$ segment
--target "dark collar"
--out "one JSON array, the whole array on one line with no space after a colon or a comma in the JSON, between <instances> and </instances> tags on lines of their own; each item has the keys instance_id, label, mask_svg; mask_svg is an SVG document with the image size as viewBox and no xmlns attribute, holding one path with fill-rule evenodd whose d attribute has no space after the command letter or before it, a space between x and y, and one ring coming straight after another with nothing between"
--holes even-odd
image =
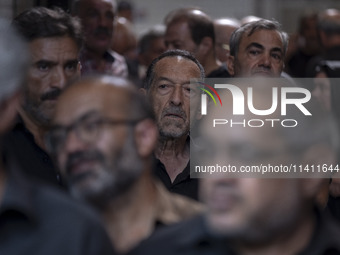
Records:
<instances>
[{"instance_id":1,"label":"dark collar","mask_svg":"<svg viewBox=\"0 0 340 255\"><path fill-rule=\"evenodd\" d=\"M316 254L314 255L333 254L340 254L340 226L327 211L320 212L317 208L315 210L317 217L317 222L315 230L312 238L308 246L298 255L309 255Z\"/></svg>"},{"instance_id":2,"label":"dark collar","mask_svg":"<svg viewBox=\"0 0 340 255\"><path fill-rule=\"evenodd\" d=\"M34 197L34 190L29 182L25 181L25 177L22 176L16 166L11 166L11 170L6 172L8 172L7 178L5 184L4 197L0 204L0 219L5 216L14 214L17 216L27 219L27 220L35 222L37 219L35 212L33 195Z\"/></svg>"}]
</instances>

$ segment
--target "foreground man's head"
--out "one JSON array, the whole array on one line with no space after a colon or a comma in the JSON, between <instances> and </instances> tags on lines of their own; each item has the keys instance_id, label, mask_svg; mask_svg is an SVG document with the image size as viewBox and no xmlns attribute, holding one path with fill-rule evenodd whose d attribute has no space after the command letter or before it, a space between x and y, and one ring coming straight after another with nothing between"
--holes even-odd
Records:
<instances>
[{"instance_id":1,"label":"foreground man's head","mask_svg":"<svg viewBox=\"0 0 340 255\"><path fill-rule=\"evenodd\" d=\"M50 147L55 155L62 174L67 179L73 195L83 200L87 200L99 207L106 206L109 201L129 190L143 173L146 159L151 155L156 137L157 132L152 120L152 113L141 96L134 91L133 86L125 80L112 77L101 77L84 79L76 83L62 95L58 103L55 117L54 126L50 134Z\"/></svg>"}]
</instances>

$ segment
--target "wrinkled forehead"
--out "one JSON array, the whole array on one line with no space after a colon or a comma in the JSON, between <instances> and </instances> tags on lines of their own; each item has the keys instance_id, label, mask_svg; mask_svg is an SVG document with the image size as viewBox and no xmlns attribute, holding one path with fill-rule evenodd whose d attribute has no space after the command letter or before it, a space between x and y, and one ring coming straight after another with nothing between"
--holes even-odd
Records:
<instances>
[{"instance_id":1,"label":"wrinkled forehead","mask_svg":"<svg viewBox=\"0 0 340 255\"><path fill-rule=\"evenodd\" d=\"M176 76L186 78L186 77L193 78L199 78L200 76L200 70L198 66L191 60L181 56L168 56L158 61L158 62L155 67L155 76L161 76L166 73L170 73L175 70L180 72L176 73Z\"/></svg>"},{"instance_id":2,"label":"wrinkled forehead","mask_svg":"<svg viewBox=\"0 0 340 255\"><path fill-rule=\"evenodd\" d=\"M256 29L250 29L246 31L245 32L242 36L241 39L241 41L250 41L255 39L256 41L264 43L275 42L281 46L282 49L283 47L283 39L281 35L278 30L273 29L269 29L260 28Z\"/></svg>"}]
</instances>

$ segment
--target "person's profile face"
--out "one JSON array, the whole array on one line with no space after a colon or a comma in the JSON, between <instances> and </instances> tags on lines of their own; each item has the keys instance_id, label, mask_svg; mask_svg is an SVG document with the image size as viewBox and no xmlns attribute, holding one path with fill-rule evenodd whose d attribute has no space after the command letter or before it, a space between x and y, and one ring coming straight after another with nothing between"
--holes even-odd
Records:
<instances>
[{"instance_id":1,"label":"person's profile face","mask_svg":"<svg viewBox=\"0 0 340 255\"><path fill-rule=\"evenodd\" d=\"M233 76L240 77L252 77L256 76L273 77L280 77L282 71L284 66L284 52L283 43L278 32L274 30L266 30L262 29L256 31L251 35L244 34L241 39L238 51L236 56L232 57L232 68L229 68Z\"/></svg>"},{"instance_id":2,"label":"person's profile face","mask_svg":"<svg viewBox=\"0 0 340 255\"><path fill-rule=\"evenodd\" d=\"M79 14L82 24L84 32L85 40L86 47L95 52L103 52L109 49L111 44L112 37L114 24L115 12L113 4L111 0L81 0L80 3Z\"/></svg>"},{"instance_id":3,"label":"person's profile face","mask_svg":"<svg viewBox=\"0 0 340 255\"><path fill-rule=\"evenodd\" d=\"M190 83L190 80L196 78L200 78L200 71L197 65L193 62L187 59L180 57L167 57L160 60L156 65L154 69L154 78L149 90L149 94L159 130L161 136L177 138L188 134L190 129L190 123L193 123L196 117L195 114L190 115L190 103L198 112L200 95L198 87Z\"/></svg>"},{"instance_id":4,"label":"person's profile face","mask_svg":"<svg viewBox=\"0 0 340 255\"><path fill-rule=\"evenodd\" d=\"M35 39L28 44L32 59L32 63L29 69L25 86L23 108L33 120L36 124L41 125L48 126L52 119L54 113L57 100L60 94L64 89L67 83L80 76L80 64L78 58L79 49L75 41L69 37L65 36L61 37L52 37Z\"/></svg>"}]
</instances>

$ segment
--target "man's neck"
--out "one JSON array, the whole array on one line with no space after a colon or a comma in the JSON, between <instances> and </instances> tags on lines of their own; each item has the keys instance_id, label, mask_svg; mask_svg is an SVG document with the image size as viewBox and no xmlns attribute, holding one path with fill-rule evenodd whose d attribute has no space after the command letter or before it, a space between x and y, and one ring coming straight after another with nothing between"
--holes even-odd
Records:
<instances>
[{"instance_id":1,"label":"man's neck","mask_svg":"<svg viewBox=\"0 0 340 255\"><path fill-rule=\"evenodd\" d=\"M83 54L85 55L87 59L91 59L94 62L99 64L102 60L103 62L103 57L105 53L105 50L104 52L100 52L92 50L91 49L86 47L84 50Z\"/></svg>"},{"instance_id":2,"label":"man's neck","mask_svg":"<svg viewBox=\"0 0 340 255\"><path fill-rule=\"evenodd\" d=\"M155 152L157 158L169 158L173 159L174 157L183 156L189 154L189 148L187 140L188 139L188 135L187 134L178 138L174 138L162 137L159 138L157 146Z\"/></svg>"},{"instance_id":3,"label":"man's neck","mask_svg":"<svg viewBox=\"0 0 340 255\"><path fill-rule=\"evenodd\" d=\"M176 179L177 175L181 173L185 168L189 162L190 154L190 150L189 145L187 141L188 135L186 135L179 138L171 138L173 139L165 138L160 137L157 147L155 151L155 156L163 163L170 178L172 182Z\"/></svg>"},{"instance_id":4,"label":"man's neck","mask_svg":"<svg viewBox=\"0 0 340 255\"><path fill-rule=\"evenodd\" d=\"M213 71L219 68L222 64L219 60L217 60L215 56L212 54L208 56L204 62L203 66L205 71L205 74L208 75Z\"/></svg>"},{"instance_id":5,"label":"man's neck","mask_svg":"<svg viewBox=\"0 0 340 255\"><path fill-rule=\"evenodd\" d=\"M273 237L271 241L264 243L260 245L252 245L239 243L235 245L236 249L240 254L247 255L274 255L278 254L283 255L292 255L297 254L303 250L309 243L312 238L313 233L316 227L316 216L312 213L304 217L301 217L299 221L295 224L295 229L292 231L280 232L278 237Z\"/></svg>"},{"instance_id":6,"label":"man's neck","mask_svg":"<svg viewBox=\"0 0 340 255\"><path fill-rule=\"evenodd\" d=\"M149 236L154 229L155 207L153 204L156 198L155 190L156 188L153 182L149 171L144 171L143 175L137 181L129 191L122 195L119 195L117 199L113 200L107 208L102 213L105 222L108 227L108 232L114 245L118 252L125 253L135 246L142 240Z\"/></svg>"},{"instance_id":7,"label":"man's neck","mask_svg":"<svg viewBox=\"0 0 340 255\"><path fill-rule=\"evenodd\" d=\"M45 146L44 139L45 135L48 130L48 128L47 127L43 127L39 125L31 119L23 109L19 109L19 113L25 125L25 126L30 132L33 135L35 143L41 148L44 150L45 150Z\"/></svg>"}]
</instances>

